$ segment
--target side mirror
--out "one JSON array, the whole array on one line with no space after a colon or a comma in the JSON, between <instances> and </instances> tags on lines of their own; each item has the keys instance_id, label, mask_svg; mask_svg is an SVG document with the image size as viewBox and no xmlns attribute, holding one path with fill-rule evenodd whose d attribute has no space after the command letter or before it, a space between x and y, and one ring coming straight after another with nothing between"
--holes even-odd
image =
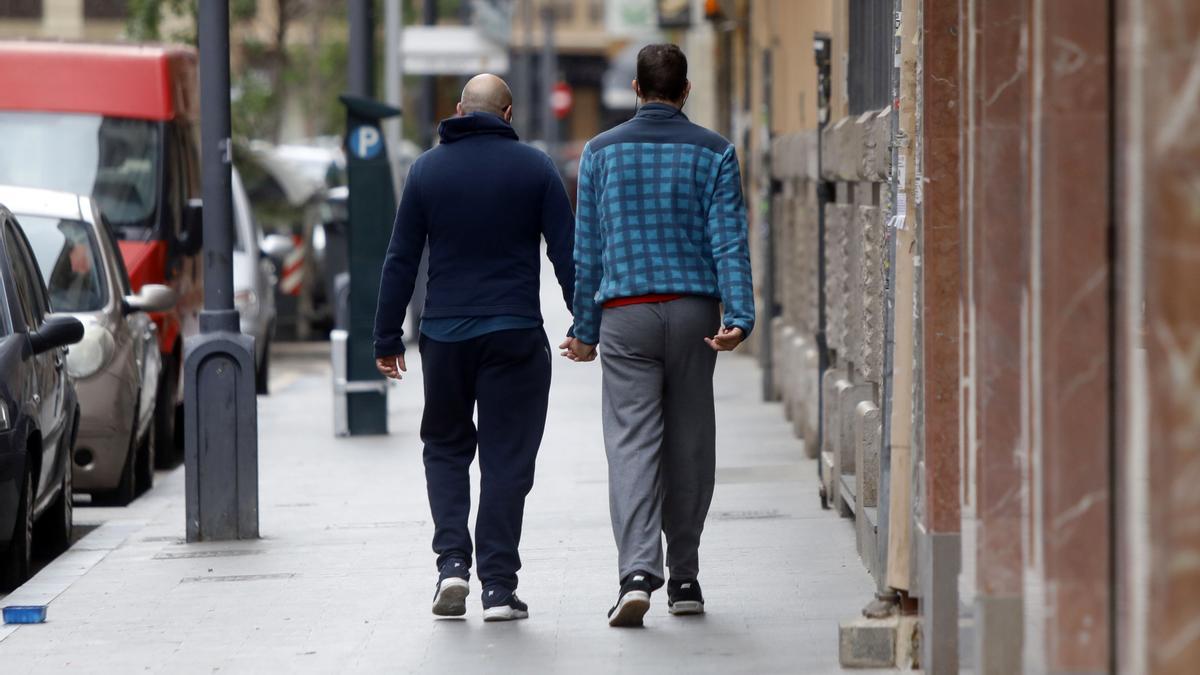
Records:
<instances>
[{"instance_id":1,"label":"side mirror","mask_svg":"<svg viewBox=\"0 0 1200 675\"><path fill-rule=\"evenodd\" d=\"M125 314L136 312L162 312L170 309L175 305L177 298L175 291L167 286L158 284L145 284L137 294L126 296L124 300Z\"/></svg>"},{"instance_id":2,"label":"side mirror","mask_svg":"<svg viewBox=\"0 0 1200 675\"><path fill-rule=\"evenodd\" d=\"M39 329L29 333L29 339L34 354L40 354L52 349L64 347L78 342L82 339L84 331L83 324L75 317L64 315L51 315L46 318Z\"/></svg>"},{"instance_id":3,"label":"side mirror","mask_svg":"<svg viewBox=\"0 0 1200 675\"><path fill-rule=\"evenodd\" d=\"M203 235L202 200L194 198L188 200L183 213L183 233L179 240L180 248L185 255L194 255L202 250Z\"/></svg>"},{"instance_id":4,"label":"side mirror","mask_svg":"<svg viewBox=\"0 0 1200 675\"><path fill-rule=\"evenodd\" d=\"M292 239L286 235L276 234L269 234L263 240L260 249L263 255L276 260L281 260L291 253L295 247Z\"/></svg>"}]
</instances>

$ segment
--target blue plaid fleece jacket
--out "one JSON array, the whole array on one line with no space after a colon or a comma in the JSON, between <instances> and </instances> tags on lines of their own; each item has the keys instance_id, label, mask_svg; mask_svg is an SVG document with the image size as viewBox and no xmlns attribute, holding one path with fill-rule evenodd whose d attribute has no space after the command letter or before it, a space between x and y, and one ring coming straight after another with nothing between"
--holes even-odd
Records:
<instances>
[{"instance_id":1,"label":"blue plaid fleece jacket","mask_svg":"<svg viewBox=\"0 0 1200 675\"><path fill-rule=\"evenodd\" d=\"M575 336L586 344L598 344L602 305L609 300L653 294L699 295L720 298L724 307L723 325L740 327L747 336L753 330L755 314L746 219L738 161L732 144L717 134L690 122L677 108L663 104L645 104L633 119L592 139L584 148L579 169L575 240L576 283L573 307Z\"/></svg>"}]
</instances>

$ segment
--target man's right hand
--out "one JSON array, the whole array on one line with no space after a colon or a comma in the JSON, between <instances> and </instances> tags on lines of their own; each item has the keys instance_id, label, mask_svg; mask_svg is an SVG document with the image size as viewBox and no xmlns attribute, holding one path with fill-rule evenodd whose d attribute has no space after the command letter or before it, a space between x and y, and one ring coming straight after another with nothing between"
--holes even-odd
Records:
<instances>
[{"instance_id":1,"label":"man's right hand","mask_svg":"<svg viewBox=\"0 0 1200 675\"><path fill-rule=\"evenodd\" d=\"M568 338L559 346L562 356L576 362L589 362L595 360L596 356L596 346L586 344L575 338Z\"/></svg>"},{"instance_id":2,"label":"man's right hand","mask_svg":"<svg viewBox=\"0 0 1200 675\"><path fill-rule=\"evenodd\" d=\"M407 371L403 354L376 358L376 364L377 370L386 377L399 380L403 379L402 373Z\"/></svg>"}]
</instances>

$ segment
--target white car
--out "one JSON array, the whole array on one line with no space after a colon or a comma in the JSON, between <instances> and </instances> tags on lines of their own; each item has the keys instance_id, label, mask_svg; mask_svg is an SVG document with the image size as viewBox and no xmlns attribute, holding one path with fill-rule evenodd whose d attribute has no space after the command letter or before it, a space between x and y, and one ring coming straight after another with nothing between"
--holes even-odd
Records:
<instances>
[{"instance_id":1,"label":"white car","mask_svg":"<svg viewBox=\"0 0 1200 675\"><path fill-rule=\"evenodd\" d=\"M268 392L270 342L273 336L276 317L275 288L278 280L273 259L282 259L293 249L293 243L288 237L281 235L263 236L262 230L255 219L239 174L235 169L232 176L232 195L235 238L232 262L235 306L240 316L240 328L243 333L255 337L256 378L257 392L264 394Z\"/></svg>"}]
</instances>

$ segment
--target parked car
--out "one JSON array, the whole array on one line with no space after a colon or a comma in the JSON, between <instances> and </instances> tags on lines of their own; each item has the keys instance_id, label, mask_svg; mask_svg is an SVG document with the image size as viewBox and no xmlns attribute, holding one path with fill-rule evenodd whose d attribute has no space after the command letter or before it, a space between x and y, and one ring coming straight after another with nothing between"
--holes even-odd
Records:
<instances>
[{"instance_id":1,"label":"parked car","mask_svg":"<svg viewBox=\"0 0 1200 675\"><path fill-rule=\"evenodd\" d=\"M0 43L0 183L91 195L109 220L136 291L146 284L166 284L176 291L178 301L170 311L154 314L163 364L155 429L158 436L155 460L165 468L182 459L183 340L198 332L198 319L203 300L202 220L200 198L198 57L191 47L129 44L97 44L19 40Z\"/></svg>"},{"instance_id":2,"label":"parked car","mask_svg":"<svg viewBox=\"0 0 1200 675\"><path fill-rule=\"evenodd\" d=\"M264 236L262 230L254 216L239 174L235 168L232 177L232 193L235 239L232 263L235 307L239 311L241 332L255 337L256 378L257 392L263 394L268 393L269 357L276 319L275 291L278 279L274 260L283 260L294 246L290 237L277 234Z\"/></svg>"},{"instance_id":3,"label":"parked car","mask_svg":"<svg viewBox=\"0 0 1200 675\"><path fill-rule=\"evenodd\" d=\"M57 314L71 314L84 324L84 337L68 354L66 368L75 381L82 414L74 456L74 490L91 494L96 502L126 505L153 483L155 450L154 415L161 365L156 326L147 312L165 312L173 307L176 293L167 286L147 283L134 294L116 241L95 199L80 195L31 188L0 186L0 200L15 216L33 250L49 293L51 310Z\"/></svg>"},{"instance_id":4,"label":"parked car","mask_svg":"<svg viewBox=\"0 0 1200 675\"><path fill-rule=\"evenodd\" d=\"M269 144L259 141L235 149L235 162L250 202L254 219L265 233L287 236L294 244L287 254L273 258L279 272L276 296L277 315L276 334L280 339L304 340L317 338L329 329L332 317L323 286L319 282L315 267L315 253L312 245L314 229L322 220L321 210L325 188L321 181L299 171L286 161L277 158Z\"/></svg>"},{"instance_id":5,"label":"parked car","mask_svg":"<svg viewBox=\"0 0 1200 675\"><path fill-rule=\"evenodd\" d=\"M80 341L84 331L81 321L71 316L51 315L49 297L32 250L10 212L0 205L0 591L14 588L29 578L34 540L53 551L64 550L69 544L73 522L71 457L80 410L73 385L66 371L66 346Z\"/></svg>"}]
</instances>

